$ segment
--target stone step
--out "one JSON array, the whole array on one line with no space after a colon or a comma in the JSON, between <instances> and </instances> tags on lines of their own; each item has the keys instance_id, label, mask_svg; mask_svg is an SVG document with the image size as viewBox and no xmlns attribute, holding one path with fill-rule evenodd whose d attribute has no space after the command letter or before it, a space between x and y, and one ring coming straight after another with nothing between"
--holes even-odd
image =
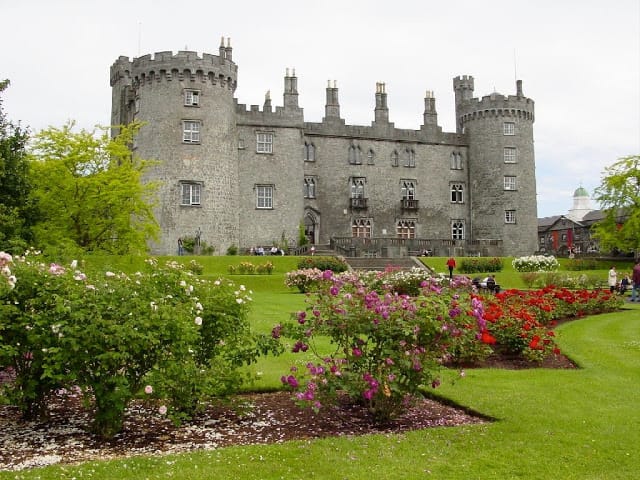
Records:
<instances>
[{"instance_id":1,"label":"stone step","mask_svg":"<svg viewBox=\"0 0 640 480\"><path fill-rule=\"evenodd\" d=\"M390 268L394 268L404 270L408 270L415 268L428 269L424 264L414 257L378 257L374 258L358 257L349 257L345 259L352 269L357 270L376 270L381 271Z\"/></svg>"}]
</instances>

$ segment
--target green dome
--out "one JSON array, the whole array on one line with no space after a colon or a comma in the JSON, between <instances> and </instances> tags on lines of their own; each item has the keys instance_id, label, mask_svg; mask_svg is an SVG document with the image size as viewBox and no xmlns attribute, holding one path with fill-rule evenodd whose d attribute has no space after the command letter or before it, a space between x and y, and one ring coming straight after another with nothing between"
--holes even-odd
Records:
<instances>
[{"instance_id":1,"label":"green dome","mask_svg":"<svg viewBox=\"0 0 640 480\"><path fill-rule=\"evenodd\" d=\"M589 197L589 193L588 192L584 187L581 186L577 189L576 189L573 196L576 197Z\"/></svg>"}]
</instances>

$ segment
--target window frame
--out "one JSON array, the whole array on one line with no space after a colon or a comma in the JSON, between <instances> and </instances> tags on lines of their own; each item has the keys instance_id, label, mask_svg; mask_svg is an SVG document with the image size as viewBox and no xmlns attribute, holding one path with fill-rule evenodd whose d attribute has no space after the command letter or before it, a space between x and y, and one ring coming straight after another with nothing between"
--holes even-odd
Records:
<instances>
[{"instance_id":1,"label":"window frame","mask_svg":"<svg viewBox=\"0 0 640 480\"><path fill-rule=\"evenodd\" d=\"M372 234L372 223L370 218L354 218L351 223L352 238L371 238Z\"/></svg>"},{"instance_id":2,"label":"window frame","mask_svg":"<svg viewBox=\"0 0 640 480\"><path fill-rule=\"evenodd\" d=\"M314 199L316 196L317 182L316 177L312 176L305 176L303 182L303 188L304 198Z\"/></svg>"},{"instance_id":3,"label":"window frame","mask_svg":"<svg viewBox=\"0 0 640 480\"><path fill-rule=\"evenodd\" d=\"M416 187L417 181L414 179L402 179L400 183L401 189L401 200L416 200Z\"/></svg>"},{"instance_id":4,"label":"window frame","mask_svg":"<svg viewBox=\"0 0 640 480\"><path fill-rule=\"evenodd\" d=\"M416 233L416 219L400 219L396 221L396 238L406 239L410 239L417 238Z\"/></svg>"},{"instance_id":5,"label":"window frame","mask_svg":"<svg viewBox=\"0 0 640 480\"><path fill-rule=\"evenodd\" d=\"M451 236L451 240L465 240L465 224L464 220L460 219L452 219L450 224Z\"/></svg>"},{"instance_id":6,"label":"window frame","mask_svg":"<svg viewBox=\"0 0 640 480\"><path fill-rule=\"evenodd\" d=\"M399 155L396 149L391 152L390 159L391 157L391 166L394 167L398 167L399 165Z\"/></svg>"},{"instance_id":7,"label":"window frame","mask_svg":"<svg viewBox=\"0 0 640 480\"><path fill-rule=\"evenodd\" d=\"M201 144L201 132L202 122L199 120L182 120L182 143L187 144Z\"/></svg>"},{"instance_id":8,"label":"window frame","mask_svg":"<svg viewBox=\"0 0 640 480\"><path fill-rule=\"evenodd\" d=\"M365 189L366 183L366 177L350 177L350 198L362 198L362 199L366 198L366 187Z\"/></svg>"},{"instance_id":9,"label":"window frame","mask_svg":"<svg viewBox=\"0 0 640 480\"><path fill-rule=\"evenodd\" d=\"M202 195L203 183L195 181L179 181L180 189L180 206L202 206ZM184 202L186 198L188 198L188 202ZM186 191L188 187L188 192Z\"/></svg>"},{"instance_id":10,"label":"window frame","mask_svg":"<svg viewBox=\"0 0 640 480\"><path fill-rule=\"evenodd\" d=\"M348 153L348 163L351 165L362 165L362 152L360 147L356 145L352 144L349 148Z\"/></svg>"},{"instance_id":11,"label":"window frame","mask_svg":"<svg viewBox=\"0 0 640 480\"><path fill-rule=\"evenodd\" d=\"M256 154L273 154L273 148L274 132L260 131L256 133Z\"/></svg>"},{"instance_id":12,"label":"window frame","mask_svg":"<svg viewBox=\"0 0 640 480\"><path fill-rule=\"evenodd\" d=\"M512 175L505 175L503 178L503 186L505 191L516 191L517 189L517 183L516 176Z\"/></svg>"},{"instance_id":13,"label":"window frame","mask_svg":"<svg viewBox=\"0 0 640 480\"><path fill-rule=\"evenodd\" d=\"M508 210L505 210L504 217L504 223L507 224L515 224L517 223L516 218L516 210L512 209Z\"/></svg>"},{"instance_id":14,"label":"window frame","mask_svg":"<svg viewBox=\"0 0 640 480\"><path fill-rule=\"evenodd\" d=\"M268 210L273 209L274 191L274 184L255 184L256 200L256 209L263 210Z\"/></svg>"},{"instance_id":15,"label":"window frame","mask_svg":"<svg viewBox=\"0 0 640 480\"><path fill-rule=\"evenodd\" d=\"M517 163L517 148L515 147L504 147L503 150L503 159L504 163L509 164L513 164Z\"/></svg>"},{"instance_id":16,"label":"window frame","mask_svg":"<svg viewBox=\"0 0 640 480\"><path fill-rule=\"evenodd\" d=\"M465 186L463 182L451 182L450 185L450 203L459 204L464 204L464 198Z\"/></svg>"},{"instance_id":17,"label":"window frame","mask_svg":"<svg viewBox=\"0 0 640 480\"><path fill-rule=\"evenodd\" d=\"M503 122L503 135L506 136L514 136L515 134L515 122Z\"/></svg>"},{"instance_id":18,"label":"window frame","mask_svg":"<svg viewBox=\"0 0 640 480\"><path fill-rule=\"evenodd\" d=\"M189 107L200 107L199 97L200 99L200 90L192 89L185 89L183 95L183 105ZM188 101L190 97L191 101Z\"/></svg>"}]
</instances>

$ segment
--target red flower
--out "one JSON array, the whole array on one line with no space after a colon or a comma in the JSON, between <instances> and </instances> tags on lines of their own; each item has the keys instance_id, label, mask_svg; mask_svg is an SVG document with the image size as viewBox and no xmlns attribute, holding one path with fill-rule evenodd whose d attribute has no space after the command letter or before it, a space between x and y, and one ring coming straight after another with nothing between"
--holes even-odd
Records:
<instances>
[{"instance_id":1,"label":"red flower","mask_svg":"<svg viewBox=\"0 0 640 480\"><path fill-rule=\"evenodd\" d=\"M483 343L488 344L496 344L496 340L486 329L482 331L481 338L480 338Z\"/></svg>"}]
</instances>

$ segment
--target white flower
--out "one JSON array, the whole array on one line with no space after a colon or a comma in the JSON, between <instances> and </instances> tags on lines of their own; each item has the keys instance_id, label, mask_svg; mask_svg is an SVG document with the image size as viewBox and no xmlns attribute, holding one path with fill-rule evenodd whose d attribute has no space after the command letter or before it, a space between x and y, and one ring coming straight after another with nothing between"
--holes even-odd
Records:
<instances>
[{"instance_id":1,"label":"white flower","mask_svg":"<svg viewBox=\"0 0 640 480\"><path fill-rule=\"evenodd\" d=\"M158 412L162 415L165 415L167 412L167 407L164 405L163 405L158 408Z\"/></svg>"},{"instance_id":2,"label":"white flower","mask_svg":"<svg viewBox=\"0 0 640 480\"><path fill-rule=\"evenodd\" d=\"M72 269L75 269L76 268L78 264L77 260L74 259L71 263L70 265Z\"/></svg>"},{"instance_id":3,"label":"white flower","mask_svg":"<svg viewBox=\"0 0 640 480\"><path fill-rule=\"evenodd\" d=\"M187 285L185 280L181 280L180 282L180 286L182 287L186 287L186 285Z\"/></svg>"},{"instance_id":4,"label":"white flower","mask_svg":"<svg viewBox=\"0 0 640 480\"><path fill-rule=\"evenodd\" d=\"M221 282L219 280L215 280L217 281L214 281L214 285L219 286Z\"/></svg>"},{"instance_id":5,"label":"white flower","mask_svg":"<svg viewBox=\"0 0 640 480\"><path fill-rule=\"evenodd\" d=\"M199 302L197 302L195 306L196 310L201 311L203 310L203 307L201 303Z\"/></svg>"},{"instance_id":6,"label":"white flower","mask_svg":"<svg viewBox=\"0 0 640 480\"><path fill-rule=\"evenodd\" d=\"M199 326L202 325L202 318L200 316L196 316L198 317L195 317L195 324Z\"/></svg>"},{"instance_id":7,"label":"white flower","mask_svg":"<svg viewBox=\"0 0 640 480\"><path fill-rule=\"evenodd\" d=\"M240 287L239 287L241 291L245 291L246 289L244 285L240 285Z\"/></svg>"},{"instance_id":8,"label":"white flower","mask_svg":"<svg viewBox=\"0 0 640 480\"><path fill-rule=\"evenodd\" d=\"M110 271L106 271L108 272L105 272L105 276L108 277L115 277L116 275L116 274Z\"/></svg>"},{"instance_id":9,"label":"white flower","mask_svg":"<svg viewBox=\"0 0 640 480\"><path fill-rule=\"evenodd\" d=\"M236 302L239 304L241 304L245 301L241 298L236 298Z\"/></svg>"},{"instance_id":10,"label":"white flower","mask_svg":"<svg viewBox=\"0 0 640 480\"><path fill-rule=\"evenodd\" d=\"M158 307L156 303L152 301L150 304L151 308L153 311L157 311Z\"/></svg>"}]
</instances>

